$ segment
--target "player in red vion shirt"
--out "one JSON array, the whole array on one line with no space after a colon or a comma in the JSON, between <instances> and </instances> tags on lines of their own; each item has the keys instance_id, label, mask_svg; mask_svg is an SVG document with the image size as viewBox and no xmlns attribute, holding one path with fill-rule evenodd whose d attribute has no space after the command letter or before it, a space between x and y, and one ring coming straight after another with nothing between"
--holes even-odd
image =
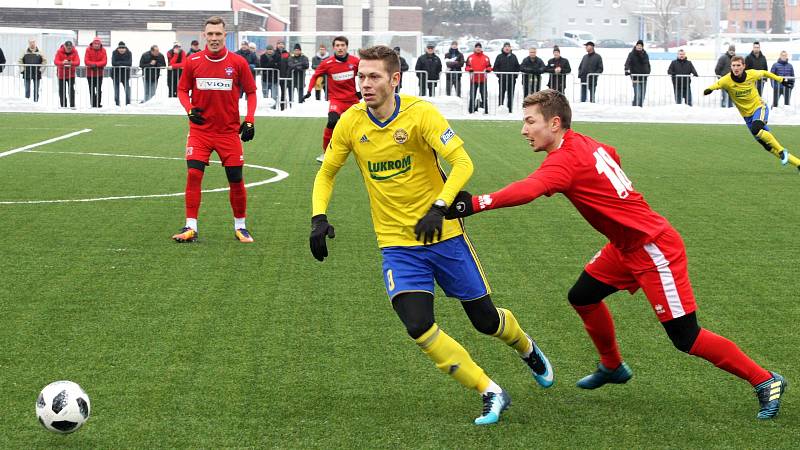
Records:
<instances>
[{"instance_id":1,"label":"player in red vion shirt","mask_svg":"<svg viewBox=\"0 0 800 450\"><path fill-rule=\"evenodd\" d=\"M530 95L523 101L523 134L535 151L545 151L547 155L538 169L525 179L512 183L496 193L475 196L461 190L451 206L447 218L465 217L485 210L526 204L543 195L548 196L560 193L567 197L586 220L610 240L589 262L568 294L569 301L580 317L600 356L597 371L578 381L577 387L593 390L608 383L626 383L632 376L632 371L622 359L617 345L613 320L603 298L619 290L627 290L632 294L641 287L676 348L709 361L718 367L747 381L755 388L760 404L758 419L769 419L777 416L786 381L781 375L766 370L754 362L734 343L699 326L696 317L696 304L687 270L687 259L682 238L666 219L652 210L622 170L616 149L570 130L571 110L566 97L557 91L545 90Z\"/></svg>"},{"instance_id":2,"label":"player in red vion shirt","mask_svg":"<svg viewBox=\"0 0 800 450\"><path fill-rule=\"evenodd\" d=\"M256 84L246 60L225 48L225 23L220 17L212 17L206 20L204 32L207 42L206 49L190 56L186 62L178 87L178 97L190 120L186 149L186 156L188 172L185 194L186 226L172 238L178 242L194 242L198 235L197 220L201 197L202 179L212 151L216 151L224 167L230 188L229 195L234 217L234 235L239 242L250 243L253 239L246 227L246 191L243 179L243 151L241 141L251 141L254 136L254 115L256 107ZM247 114L243 123L239 123L239 100L241 90L247 94Z\"/></svg>"},{"instance_id":3,"label":"player in red vion shirt","mask_svg":"<svg viewBox=\"0 0 800 450\"><path fill-rule=\"evenodd\" d=\"M321 76L327 76L327 85L329 105L328 121L324 130L322 144L323 154L316 160L321 163L325 152L331 139L333 130L341 115L351 106L359 102L361 98L360 92L357 91L355 82L360 58L348 54L349 40L343 36L336 36L332 43L334 55L322 61L310 79L305 100L310 97L317 79Z\"/></svg>"}]
</instances>

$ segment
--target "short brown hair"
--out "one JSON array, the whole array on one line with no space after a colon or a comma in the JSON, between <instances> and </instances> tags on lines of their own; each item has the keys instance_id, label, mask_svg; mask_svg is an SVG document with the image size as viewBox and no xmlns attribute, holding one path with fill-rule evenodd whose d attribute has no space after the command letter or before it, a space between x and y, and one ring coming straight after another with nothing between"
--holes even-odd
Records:
<instances>
[{"instance_id":1,"label":"short brown hair","mask_svg":"<svg viewBox=\"0 0 800 450\"><path fill-rule=\"evenodd\" d=\"M741 57L743 56L733 56L731 59L731 63L738 61L745 65L745 58Z\"/></svg>"},{"instance_id":2,"label":"short brown hair","mask_svg":"<svg viewBox=\"0 0 800 450\"><path fill-rule=\"evenodd\" d=\"M541 113L546 121L557 116L561 118L561 129L571 129L571 108L565 95L556 90L548 89L545 90L536 92L525 97L523 101L523 108L534 105L538 105Z\"/></svg>"},{"instance_id":3,"label":"short brown hair","mask_svg":"<svg viewBox=\"0 0 800 450\"><path fill-rule=\"evenodd\" d=\"M400 62L398 54L394 52L394 50L384 45L377 45L375 46L359 50L359 58L362 60L380 60L384 62L384 67L390 76L395 73L400 72Z\"/></svg>"},{"instance_id":4,"label":"short brown hair","mask_svg":"<svg viewBox=\"0 0 800 450\"><path fill-rule=\"evenodd\" d=\"M338 41L344 42L347 45L349 46L349 40L344 36L336 36L332 41L332 45L336 45L334 44Z\"/></svg>"},{"instance_id":5,"label":"short brown hair","mask_svg":"<svg viewBox=\"0 0 800 450\"><path fill-rule=\"evenodd\" d=\"M204 27L210 24L215 25L219 25L221 24L225 29L225 23L223 19L221 17L217 16L212 16L205 20Z\"/></svg>"}]
</instances>

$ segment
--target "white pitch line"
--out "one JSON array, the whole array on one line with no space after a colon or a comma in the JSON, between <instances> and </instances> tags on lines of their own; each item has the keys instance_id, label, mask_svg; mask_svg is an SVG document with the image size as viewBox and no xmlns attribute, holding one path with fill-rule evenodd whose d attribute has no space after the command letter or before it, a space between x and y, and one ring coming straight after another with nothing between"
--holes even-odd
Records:
<instances>
[{"instance_id":1,"label":"white pitch line","mask_svg":"<svg viewBox=\"0 0 800 450\"><path fill-rule=\"evenodd\" d=\"M159 194L118 196L94 198L76 199L40 200L16 201L0 201L0 205L21 204L65 203L78 202L88 202L146 198L152 198L184 196L186 192L177 192L179 193ZM167 157L139 155L110 154L90 152L63 152L31 151L28 153L55 154L86 155L95 156L120 157L147 159L172 160L184 161L184 158ZM268 179L245 184L246 188L277 182L286 178L290 175L282 170L274 168L252 164L244 164L244 166L274 172L276 176ZM203 193L219 192L228 191L229 187L202 190ZM215 164L222 164L218 161L209 161Z\"/></svg>"},{"instance_id":2,"label":"white pitch line","mask_svg":"<svg viewBox=\"0 0 800 450\"><path fill-rule=\"evenodd\" d=\"M75 136L84 133L91 132L91 129L85 129L78 131L54 138L22 147L4 152L0 153L0 158L11 155L17 153L26 151L30 149L55 142Z\"/></svg>"}]
</instances>

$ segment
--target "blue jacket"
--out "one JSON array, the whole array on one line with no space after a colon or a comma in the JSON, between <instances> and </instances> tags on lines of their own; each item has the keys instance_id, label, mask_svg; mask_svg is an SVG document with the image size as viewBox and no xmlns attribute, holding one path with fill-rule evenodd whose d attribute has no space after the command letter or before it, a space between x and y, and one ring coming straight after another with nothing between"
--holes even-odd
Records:
<instances>
[{"instance_id":1,"label":"blue jacket","mask_svg":"<svg viewBox=\"0 0 800 450\"><path fill-rule=\"evenodd\" d=\"M774 63L771 68L770 71L775 74L784 77L795 77L793 66L788 61L784 62L779 59L779 60ZM773 80L772 85L773 89L777 88L778 84L777 82Z\"/></svg>"}]
</instances>

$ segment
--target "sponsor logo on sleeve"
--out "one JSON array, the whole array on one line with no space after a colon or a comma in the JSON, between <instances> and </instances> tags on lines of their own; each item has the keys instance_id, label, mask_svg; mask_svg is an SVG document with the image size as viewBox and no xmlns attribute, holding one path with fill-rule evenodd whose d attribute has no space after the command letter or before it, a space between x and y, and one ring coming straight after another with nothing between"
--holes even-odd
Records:
<instances>
[{"instance_id":1,"label":"sponsor logo on sleeve","mask_svg":"<svg viewBox=\"0 0 800 450\"><path fill-rule=\"evenodd\" d=\"M450 128L447 128L444 132L440 137L440 141L441 141L443 145L447 145L447 144L455 135L454 131Z\"/></svg>"},{"instance_id":2,"label":"sponsor logo on sleeve","mask_svg":"<svg viewBox=\"0 0 800 450\"><path fill-rule=\"evenodd\" d=\"M479 209L481 210L485 209L492 204L493 200L489 194L483 194L485 195L481 195L478 197Z\"/></svg>"},{"instance_id":3,"label":"sponsor logo on sleeve","mask_svg":"<svg viewBox=\"0 0 800 450\"><path fill-rule=\"evenodd\" d=\"M213 78L196 78L196 86L198 90L213 90L228 91L232 90L233 83L233 79Z\"/></svg>"}]
</instances>

